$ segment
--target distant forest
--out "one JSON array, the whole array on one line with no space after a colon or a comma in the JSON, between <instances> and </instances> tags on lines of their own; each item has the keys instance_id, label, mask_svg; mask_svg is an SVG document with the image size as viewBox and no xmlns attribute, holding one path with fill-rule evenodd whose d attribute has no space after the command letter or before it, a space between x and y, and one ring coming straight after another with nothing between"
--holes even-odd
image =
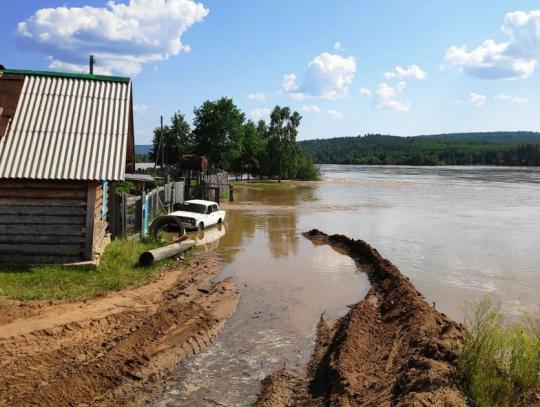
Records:
<instances>
[{"instance_id":1,"label":"distant forest","mask_svg":"<svg viewBox=\"0 0 540 407\"><path fill-rule=\"evenodd\" d=\"M379 165L479 165L540 166L540 133L520 131L511 132L460 133L403 137L374 134L368 134L364 136L309 140L299 142L300 148L312 156L315 162L321 164L356 164Z\"/></svg>"}]
</instances>

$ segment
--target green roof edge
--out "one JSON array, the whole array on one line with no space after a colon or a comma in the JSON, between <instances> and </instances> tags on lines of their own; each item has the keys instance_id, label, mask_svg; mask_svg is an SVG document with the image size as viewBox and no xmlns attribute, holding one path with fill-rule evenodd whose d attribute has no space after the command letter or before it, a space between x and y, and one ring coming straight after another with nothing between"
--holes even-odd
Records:
<instances>
[{"instance_id":1,"label":"green roof edge","mask_svg":"<svg viewBox=\"0 0 540 407\"><path fill-rule=\"evenodd\" d=\"M19 69L5 69L0 71L1 72L12 74L31 75L38 76L61 77L68 78L81 79L98 80L103 81L126 82L130 82L130 78L124 77L91 74L58 72L46 71L25 70Z\"/></svg>"}]
</instances>

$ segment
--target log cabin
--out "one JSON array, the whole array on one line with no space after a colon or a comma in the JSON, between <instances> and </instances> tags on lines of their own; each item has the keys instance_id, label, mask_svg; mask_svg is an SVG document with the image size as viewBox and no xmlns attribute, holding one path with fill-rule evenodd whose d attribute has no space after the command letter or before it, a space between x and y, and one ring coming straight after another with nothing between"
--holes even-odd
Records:
<instances>
[{"instance_id":1,"label":"log cabin","mask_svg":"<svg viewBox=\"0 0 540 407\"><path fill-rule=\"evenodd\" d=\"M109 214L109 197L117 196L113 192L116 183L124 180L126 172L134 172L134 138L131 82L129 78L97 75L0 69L0 263L19 264L67 263L94 260L106 242Z\"/></svg>"}]
</instances>

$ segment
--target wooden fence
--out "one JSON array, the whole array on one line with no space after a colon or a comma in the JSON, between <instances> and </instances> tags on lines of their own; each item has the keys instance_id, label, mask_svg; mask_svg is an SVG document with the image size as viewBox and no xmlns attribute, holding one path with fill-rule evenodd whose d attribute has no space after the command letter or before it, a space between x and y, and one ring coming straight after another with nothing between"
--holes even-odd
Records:
<instances>
[{"instance_id":1,"label":"wooden fence","mask_svg":"<svg viewBox=\"0 0 540 407\"><path fill-rule=\"evenodd\" d=\"M154 189L150 191L144 191L138 196L129 196L126 194L117 194L116 201L115 221L111 223L111 227L113 236L122 236L126 237L130 235L139 234L143 237L148 234L149 227L154 219L158 216L169 213L174 210L174 204L179 204L184 202L184 196L185 186L183 181L169 182L163 186Z\"/></svg>"}]
</instances>

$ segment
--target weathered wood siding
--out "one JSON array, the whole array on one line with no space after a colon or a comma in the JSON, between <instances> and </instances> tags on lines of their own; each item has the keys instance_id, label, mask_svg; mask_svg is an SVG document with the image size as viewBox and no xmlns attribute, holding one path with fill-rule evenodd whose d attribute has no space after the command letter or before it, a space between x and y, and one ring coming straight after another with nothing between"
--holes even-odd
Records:
<instances>
[{"instance_id":1,"label":"weathered wood siding","mask_svg":"<svg viewBox=\"0 0 540 407\"><path fill-rule=\"evenodd\" d=\"M107 227L108 225L107 220L102 218L102 212L104 200L104 191L101 183L96 186L96 197L94 207L94 220L93 249L94 251L100 246L107 231Z\"/></svg>"},{"instance_id":2,"label":"weathered wood siding","mask_svg":"<svg viewBox=\"0 0 540 407\"><path fill-rule=\"evenodd\" d=\"M96 185L85 182L30 181L20 180L0 180L0 263L52 263L78 261L91 258L92 243L88 251L87 238L92 238L93 233L87 233L87 207L89 203L88 192L92 184L97 193ZM92 201L92 209L96 203Z\"/></svg>"}]
</instances>

